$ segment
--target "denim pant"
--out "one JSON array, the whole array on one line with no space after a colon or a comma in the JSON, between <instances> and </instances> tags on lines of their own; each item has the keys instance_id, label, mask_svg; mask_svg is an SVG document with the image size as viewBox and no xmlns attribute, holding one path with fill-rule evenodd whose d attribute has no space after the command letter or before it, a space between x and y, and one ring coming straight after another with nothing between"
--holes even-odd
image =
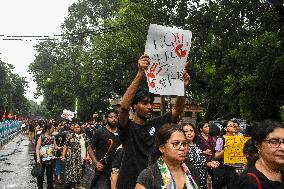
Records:
<instances>
[{"instance_id":1,"label":"denim pant","mask_svg":"<svg viewBox=\"0 0 284 189\"><path fill-rule=\"evenodd\" d=\"M55 159L55 176L60 176L61 174L62 168L61 159L57 159L56 161Z\"/></svg>"},{"instance_id":2,"label":"denim pant","mask_svg":"<svg viewBox=\"0 0 284 189\"><path fill-rule=\"evenodd\" d=\"M38 189L43 189L44 173L46 170L47 184L47 189L53 189L53 168L54 170L53 164L52 162L48 162L48 163L43 162L42 165L42 173L40 177L37 177L37 183Z\"/></svg>"}]
</instances>

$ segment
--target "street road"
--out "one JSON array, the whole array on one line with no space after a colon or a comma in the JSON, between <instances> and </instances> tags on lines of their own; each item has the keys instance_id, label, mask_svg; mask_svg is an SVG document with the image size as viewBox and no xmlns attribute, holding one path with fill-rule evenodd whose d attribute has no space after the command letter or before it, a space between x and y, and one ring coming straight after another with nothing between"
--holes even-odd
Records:
<instances>
[{"instance_id":1,"label":"street road","mask_svg":"<svg viewBox=\"0 0 284 189\"><path fill-rule=\"evenodd\" d=\"M27 136L22 134L20 134L11 141L2 147L0 149L0 189L37 189L36 182L36 178L31 177L31 171L34 164L34 157L35 145L30 143ZM90 166L88 170L85 174L81 182L81 188L89 188L91 180L94 174L94 167ZM54 189L62 189L65 187L62 185L56 185ZM44 188L46 188L46 183L44 183Z\"/></svg>"},{"instance_id":2,"label":"street road","mask_svg":"<svg viewBox=\"0 0 284 189\"><path fill-rule=\"evenodd\" d=\"M20 134L11 141L5 145L0 149L0 189L6 189L10 188L17 189L31 189L36 188L36 179L32 177L30 173L34 162L33 158L34 146L30 144L26 136Z\"/></svg>"}]
</instances>

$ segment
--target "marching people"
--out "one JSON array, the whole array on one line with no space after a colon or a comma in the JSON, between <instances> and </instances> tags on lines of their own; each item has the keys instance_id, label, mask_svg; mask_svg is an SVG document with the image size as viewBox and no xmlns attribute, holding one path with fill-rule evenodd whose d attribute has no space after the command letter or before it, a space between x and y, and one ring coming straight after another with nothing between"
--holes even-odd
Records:
<instances>
[{"instance_id":1,"label":"marching people","mask_svg":"<svg viewBox=\"0 0 284 189\"><path fill-rule=\"evenodd\" d=\"M265 120L256 125L252 135L251 141L248 141L245 149L249 156L248 160L248 164L245 170L240 177L239 182L235 185L235 189L243 188L248 189L284 189L284 128L283 124L275 121L269 120Z\"/></svg>"},{"instance_id":2,"label":"marching people","mask_svg":"<svg viewBox=\"0 0 284 189\"><path fill-rule=\"evenodd\" d=\"M199 134L197 136L197 145L200 147L207 159L207 161L211 161L214 157L215 151L215 142L212 136L209 135L210 130L209 123L210 122L202 122L198 123L198 130Z\"/></svg>"},{"instance_id":3,"label":"marching people","mask_svg":"<svg viewBox=\"0 0 284 189\"><path fill-rule=\"evenodd\" d=\"M215 145L216 145L217 138L219 137L220 133L220 128L216 125L214 123L210 123L209 135L213 138L213 141L215 141ZM215 146L214 148L215 151Z\"/></svg>"},{"instance_id":4,"label":"marching people","mask_svg":"<svg viewBox=\"0 0 284 189\"><path fill-rule=\"evenodd\" d=\"M57 146L57 148L55 152L55 158L56 156L55 165L55 182L62 184L62 176L61 178L62 170L62 161L61 163L63 147L65 142L65 138L63 136L62 132L60 132L60 124L55 128L55 132L53 132Z\"/></svg>"},{"instance_id":5,"label":"marching people","mask_svg":"<svg viewBox=\"0 0 284 189\"><path fill-rule=\"evenodd\" d=\"M47 189L53 189L53 178L54 166L53 168L54 163L53 161L55 158L54 154L54 150L57 149L56 141L55 140L54 136L52 136L53 130L53 126L50 124L46 124L43 128L42 133L39 137L37 141L36 150L36 155L37 163L40 163L42 166L42 172L41 176L37 177L37 185L39 189L43 189L44 173L45 172L46 172L47 182Z\"/></svg>"},{"instance_id":6,"label":"marching people","mask_svg":"<svg viewBox=\"0 0 284 189\"><path fill-rule=\"evenodd\" d=\"M241 131L240 123L235 119L232 120L236 129L236 136L243 136L242 132Z\"/></svg>"},{"instance_id":7,"label":"marching people","mask_svg":"<svg viewBox=\"0 0 284 189\"><path fill-rule=\"evenodd\" d=\"M148 159L153 149L155 132L157 130L164 124L167 123L178 122L184 109L185 101L185 97L180 96L176 97L176 102L171 111L162 116L151 119L152 107L154 95L145 90L138 90L139 87L146 70L149 64L149 57L146 55L142 55L138 61L138 72L136 76L122 98L119 115L119 133L121 141L122 142L124 151L117 184L117 189L133 189L136 184L136 180L140 172L148 166ZM183 74L183 79L185 87L187 87L189 83L189 76L185 71ZM134 116L133 120L129 120L129 112L131 108L134 112Z\"/></svg>"},{"instance_id":8,"label":"marching people","mask_svg":"<svg viewBox=\"0 0 284 189\"><path fill-rule=\"evenodd\" d=\"M208 176L207 172L207 168L209 169L213 169L218 167L220 162L216 161L211 161L213 160L207 161L207 160L203 152L200 148L200 147L196 145L197 133L197 129L190 123L183 123L182 126L189 144L189 150L188 155L185 162L192 174L194 179L201 189L207 189L207 176Z\"/></svg>"},{"instance_id":9,"label":"marching people","mask_svg":"<svg viewBox=\"0 0 284 189\"><path fill-rule=\"evenodd\" d=\"M36 126L34 130L35 139L36 143L34 144L37 144L38 139L40 135L41 135L43 130L44 124L47 124L43 122L39 122L41 123L36 123Z\"/></svg>"},{"instance_id":10,"label":"marching people","mask_svg":"<svg viewBox=\"0 0 284 189\"><path fill-rule=\"evenodd\" d=\"M229 189L231 189L234 185L239 175L238 175L236 171L238 167L239 168L243 166L241 165L232 165L224 164L224 150L226 146L225 139L226 136L235 136L237 131L237 130L233 121L229 120L224 123L223 127L225 130L225 135L219 137L216 142L215 151L216 149L215 158L220 162L220 166L216 169L214 171L214 179L212 180L212 184L214 189L221 189L226 186Z\"/></svg>"},{"instance_id":11,"label":"marching people","mask_svg":"<svg viewBox=\"0 0 284 189\"><path fill-rule=\"evenodd\" d=\"M119 173L122 159L123 151L122 145L120 145L117 149L114 156L112 164L112 168L110 180L111 180L111 189L117 189L117 187L116 186Z\"/></svg>"},{"instance_id":12,"label":"marching people","mask_svg":"<svg viewBox=\"0 0 284 189\"><path fill-rule=\"evenodd\" d=\"M205 122L207 121L203 122L199 122L198 125L198 130L199 134L197 136L197 140L196 142L199 147L202 151L206 158L206 161L209 162L217 162L212 160L216 159L215 158L215 146L216 142L212 136L208 134L210 133L210 131L209 122ZM212 180L214 181L215 179L212 169L208 169L208 172Z\"/></svg>"},{"instance_id":13,"label":"marching people","mask_svg":"<svg viewBox=\"0 0 284 189\"><path fill-rule=\"evenodd\" d=\"M110 179L112 167L112 160L116 150L121 144L119 138L117 131L118 131L118 113L113 109L106 112L105 117L107 124L103 127L97 130L96 131L88 148L88 150L91 159L96 168L96 172L92 182L91 188L98 189L110 189Z\"/></svg>"},{"instance_id":14,"label":"marching people","mask_svg":"<svg viewBox=\"0 0 284 189\"><path fill-rule=\"evenodd\" d=\"M78 123L73 123L73 132L69 133L67 137L63 148L62 161L66 161L65 166L65 172L67 187L70 188L74 188L79 184L82 177L83 171L83 165L84 161L88 161L89 157L87 151L87 147L89 143L89 140L85 133L82 133L81 125Z\"/></svg>"},{"instance_id":15,"label":"marching people","mask_svg":"<svg viewBox=\"0 0 284 189\"><path fill-rule=\"evenodd\" d=\"M35 138L35 126L36 128L35 123L31 122L30 122L28 126L28 131L29 141L32 143L36 143Z\"/></svg>"},{"instance_id":16,"label":"marching people","mask_svg":"<svg viewBox=\"0 0 284 189\"><path fill-rule=\"evenodd\" d=\"M139 175L135 189L159 189L163 188L176 189L197 189L199 188L192 177L190 172L185 163L183 163L187 155L188 151L189 144L184 133L182 128L178 124L168 123L159 128L155 141L155 147L153 152L150 166L142 171Z\"/></svg>"},{"instance_id":17,"label":"marching people","mask_svg":"<svg viewBox=\"0 0 284 189\"><path fill-rule=\"evenodd\" d=\"M21 126L21 130L23 134L26 134L26 129L27 125L26 125L25 121L24 121ZM1 136L1 124L0 126L0 138Z\"/></svg>"},{"instance_id":18,"label":"marching people","mask_svg":"<svg viewBox=\"0 0 284 189\"><path fill-rule=\"evenodd\" d=\"M93 125L91 123L87 123L86 122L84 131L89 139L90 140L91 140L95 132Z\"/></svg>"}]
</instances>

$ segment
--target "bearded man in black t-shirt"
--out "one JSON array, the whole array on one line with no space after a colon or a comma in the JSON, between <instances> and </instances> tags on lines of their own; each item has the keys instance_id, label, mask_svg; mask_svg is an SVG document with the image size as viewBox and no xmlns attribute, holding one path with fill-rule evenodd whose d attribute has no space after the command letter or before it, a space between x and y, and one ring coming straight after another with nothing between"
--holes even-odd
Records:
<instances>
[{"instance_id":1,"label":"bearded man in black t-shirt","mask_svg":"<svg viewBox=\"0 0 284 189\"><path fill-rule=\"evenodd\" d=\"M105 114L107 125L101 128L96 131L88 148L88 152L92 161L96 168L95 176L92 181L92 189L110 189L110 179L112 164L112 160L116 150L121 144L119 138L117 131L118 119L118 113L114 110L110 110Z\"/></svg>"},{"instance_id":2,"label":"bearded man in black t-shirt","mask_svg":"<svg viewBox=\"0 0 284 189\"><path fill-rule=\"evenodd\" d=\"M136 180L140 172L148 166L148 161L154 147L154 139L155 133L164 123L177 122L184 109L185 101L185 97L178 96L175 103L171 111L159 117L151 118L152 106L154 99L154 95L145 90L138 90L140 83L149 64L149 57L146 55L142 55L138 61L138 73L122 98L121 107L119 114L119 133L121 141L123 145L124 151L117 184L117 189L134 189L136 184ZM190 77L186 72L183 73L183 79L185 86L188 86ZM129 121L129 113L131 106L134 112L134 117L133 121Z\"/></svg>"}]
</instances>

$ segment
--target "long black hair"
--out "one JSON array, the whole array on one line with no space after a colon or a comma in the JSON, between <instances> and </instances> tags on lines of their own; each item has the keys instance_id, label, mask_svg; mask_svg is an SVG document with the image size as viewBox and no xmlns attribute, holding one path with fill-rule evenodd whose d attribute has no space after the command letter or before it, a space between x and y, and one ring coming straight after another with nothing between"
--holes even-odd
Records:
<instances>
[{"instance_id":1,"label":"long black hair","mask_svg":"<svg viewBox=\"0 0 284 189\"><path fill-rule=\"evenodd\" d=\"M42 134L44 134L54 126L50 123L42 123L44 124L42 132ZM51 134L51 133L50 132L50 134Z\"/></svg>"},{"instance_id":2,"label":"long black hair","mask_svg":"<svg viewBox=\"0 0 284 189\"><path fill-rule=\"evenodd\" d=\"M155 137L155 142L154 149L151 156L150 161L149 160L150 165L156 162L162 155L162 154L159 149L159 147L167 143L168 139L169 140L173 133L177 131L182 133L184 134L183 128L179 125L172 123L166 123L159 129Z\"/></svg>"},{"instance_id":3,"label":"long black hair","mask_svg":"<svg viewBox=\"0 0 284 189\"><path fill-rule=\"evenodd\" d=\"M252 138L246 142L243 152L247 156L248 162L247 166L253 166L255 163L259 158L259 156L257 146L261 144L266 138L266 137L276 129L279 128L284 128L283 124L282 124L279 122L267 119L256 124L253 129L252 134Z\"/></svg>"},{"instance_id":4,"label":"long black hair","mask_svg":"<svg viewBox=\"0 0 284 189\"><path fill-rule=\"evenodd\" d=\"M209 122L207 121L202 121L197 124L198 132L201 133L201 129L203 129L204 125L207 123L209 127Z\"/></svg>"}]
</instances>

